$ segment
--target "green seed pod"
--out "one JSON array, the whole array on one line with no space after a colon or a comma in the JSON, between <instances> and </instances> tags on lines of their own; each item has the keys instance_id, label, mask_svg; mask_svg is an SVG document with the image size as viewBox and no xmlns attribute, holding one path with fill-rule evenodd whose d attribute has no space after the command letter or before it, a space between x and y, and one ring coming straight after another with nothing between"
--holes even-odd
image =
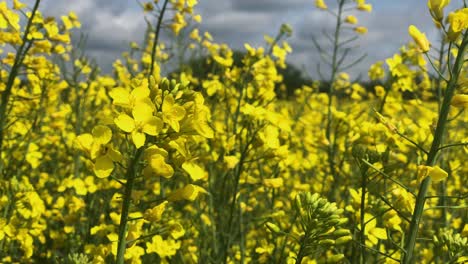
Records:
<instances>
[{"instance_id":1,"label":"green seed pod","mask_svg":"<svg viewBox=\"0 0 468 264\"><path fill-rule=\"evenodd\" d=\"M335 240L331 239L323 239L325 240L321 240L317 243L320 245L333 245L335 244Z\"/></svg>"},{"instance_id":2,"label":"green seed pod","mask_svg":"<svg viewBox=\"0 0 468 264\"><path fill-rule=\"evenodd\" d=\"M161 82L161 89L164 91L168 91L170 88L170 83L168 79L166 78L164 78Z\"/></svg>"},{"instance_id":3,"label":"green seed pod","mask_svg":"<svg viewBox=\"0 0 468 264\"><path fill-rule=\"evenodd\" d=\"M327 262L330 263L336 263L344 259L345 258L344 254L336 254L338 255L334 255L328 258Z\"/></svg>"},{"instance_id":4,"label":"green seed pod","mask_svg":"<svg viewBox=\"0 0 468 264\"><path fill-rule=\"evenodd\" d=\"M266 225L266 226L272 233L277 234L281 233L281 229L276 225L270 222L268 222L264 224Z\"/></svg>"},{"instance_id":5,"label":"green seed pod","mask_svg":"<svg viewBox=\"0 0 468 264\"><path fill-rule=\"evenodd\" d=\"M343 236L351 234L349 233L351 232L347 229L342 229L344 228L336 230L333 233L334 236L342 237Z\"/></svg>"},{"instance_id":6,"label":"green seed pod","mask_svg":"<svg viewBox=\"0 0 468 264\"><path fill-rule=\"evenodd\" d=\"M344 236L340 237L337 239L336 239L335 243L336 241L336 245L339 245L347 243L353 239L352 236L348 235L349 236Z\"/></svg>"},{"instance_id":7,"label":"green seed pod","mask_svg":"<svg viewBox=\"0 0 468 264\"><path fill-rule=\"evenodd\" d=\"M296 208L299 212L300 213L302 209L302 205L301 196L299 193L297 196L296 194L295 200L295 204Z\"/></svg>"}]
</instances>

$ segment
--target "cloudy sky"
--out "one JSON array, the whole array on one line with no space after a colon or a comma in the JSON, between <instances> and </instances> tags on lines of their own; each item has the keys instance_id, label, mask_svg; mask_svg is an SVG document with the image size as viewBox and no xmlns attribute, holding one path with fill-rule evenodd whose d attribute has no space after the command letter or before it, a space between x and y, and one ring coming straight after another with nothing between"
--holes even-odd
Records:
<instances>
[{"instance_id":1,"label":"cloudy sky","mask_svg":"<svg viewBox=\"0 0 468 264\"><path fill-rule=\"evenodd\" d=\"M320 42L326 41L320 31L334 26L334 19L331 15L319 10L314 7L314 0L200 0L196 10L203 18L200 30L209 32L214 36L215 41L229 44L233 49L243 49L243 43L249 43L254 46L264 45L263 34L274 36L283 22L291 25L293 29L293 34L288 40L293 49L288 61L305 70L309 76L316 76L316 65L319 59L311 38L314 37ZM88 35L88 49L91 56L95 57L104 71L110 71L113 60L119 57L122 52L128 50L128 42L133 41L142 42L145 25L144 17L140 7L135 0L76 0L72 1L64 0L42 0L40 10L47 15L59 16L73 10L77 13L83 25L81 31ZM410 40L406 30L410 24L414 24L428 35L429 39L436 43L439 38L432 24L425 0L368 0L367 2L373 5L373 12L369 13L355 10L350 10L347 14L354 14L359 20L359 25L368 27L369 31L367 35L362 36L356 44L355 57L367 52L367 58L350 72L356 75L360 73L365 75L368 68L372 63L378 60L384 60L396 52L399 47ZM336 0L324 0L333 11L336 6ZM461 4L462 0L452 0L452 4L456 2Z\"/></svg>"}]
</instances>

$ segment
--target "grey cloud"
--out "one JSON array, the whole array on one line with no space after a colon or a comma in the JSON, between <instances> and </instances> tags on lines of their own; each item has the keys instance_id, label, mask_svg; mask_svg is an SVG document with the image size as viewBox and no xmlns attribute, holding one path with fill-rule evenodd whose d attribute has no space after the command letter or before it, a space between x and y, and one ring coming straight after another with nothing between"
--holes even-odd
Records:
<instances>
[{"instance_id":1,"label":"grey cloud","mask_svg":"<svg viewBox=\"0 0 468 264\"><path fill-rule=\"evenodd\" d=\"M232 7L237 10L245 11L249 12L254 11L260 12L283 11L290 9L293 9L305 6L308 4L310 5L310 1L306 0L291 0L287 1L283 0L232 0Z\"/></svg>"},{"instance_id":2,"label":"grey cloud","mask_svg":"<svg viewBox=\"0 0 468 264\"><path fill-rule=\"evenodd\" d=\"M209 31L215 38L216 42L228 43L234 49L243 49L243 43L249 43L256 46L264 45L263 34L274 36L282 23L288 23L292 25L294 32L292 37L288 41L293 49L293 53L289 56L288 61L299 66L304 65L309 73L315 75L315 65L319 58L310 39L311 35L315 36L320 43L326 43L324 37L320 33L323 28L328 32L334 27L334 18L327 13L316 9L312 0L201 0L195 10L203 16L201 29ZM41 9L45 15L59 16L73 10L77 13L83 26L81 31L88 35L88 45L89 53L94 55L105 71L109 71L109 66L114 59L120 58L120 54L128 49L128 42L133 41L141 42L146 26L143 15L137 2L120 0L107 1L99 0L62 1L44 0ZM439 39L427 11L426 1L407 1L401 0L387 1L367 0L374 5L373 13L350 11L359 18L359 24L369 28L369 33L361 37L356 44L360 46L356 53L367 52L369 56L361 64L353 69L351 73L366 72L369 66L377 60L384 60L396 52L400 46L410 41L407 31L409 25L414 24L427 34L433 43ZM335 7L335 2L326 0L331 10ZM33 0L23 0L31 5ZM349 36L356 34L350 30Z\"/></svg>"}]
</instances>

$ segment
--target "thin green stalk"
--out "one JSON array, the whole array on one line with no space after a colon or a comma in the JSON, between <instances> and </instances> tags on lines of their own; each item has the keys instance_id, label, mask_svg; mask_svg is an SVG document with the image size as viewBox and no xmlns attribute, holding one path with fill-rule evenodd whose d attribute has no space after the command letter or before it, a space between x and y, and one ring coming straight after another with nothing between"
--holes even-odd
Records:
<instances>
[{"instance_id":1,"label":"thin green stalk","mask_svg":"<svg viewBox=\"0 0 468 264\"><path fill-rule=\"evenodd\" d=\"M442 104L431 148L426 161L426 166L433 166L436 162L436 158L445 133L446 124L450 108L450 103L455 92L457 85L458 78L463 66L464 55L468 44L468 34L465 34L459 49L458 54L453 68L452 75L448 83L445 95ZM406 253L403 258L403 263L405 264L414 263L413 254L416 242L419 226L424 209L427 191L428 191L431 181L431 177L427 177L421 182L410 225L408 237L405 247Z\"/></svg>"},{"instance_id":2,"label":"thin green stalk","mask_svg":"<svg viewBox=\"0 0 468 264\"><path fill-rule=\"evenodd\" d=\"M327 154L328 154L328 158L330 173L334 180L332 185L331 192L335 189L336 183L336 173L334 157L335 155L334 149L334 145L331 141L331 133L332 115L332 111L334 91L334 87L333 83L337 72L338 71L337 62L339 43L339 39L342 23L341 19L345 0L340 0L338 4L338 12L336 18L336 24L334 36L333 52L332 57L332 61L331 65L332 69L330 80L328 95L327 117L326 132L325 136L329 143ZM332 196L330 194L330 199Z\"/></svg>"},{"instance_id":3,"label":"thin green stalk","mask_svg":"<svg viewBox=\"0 0 468 264\"><path fill-rule=\"evenodd\" d=\"M134 183L138 170L138 165L141 157L143 153L143 146L136 151L136 152L127 170L126 175L125 193L124 193L122 206L121 213L118 235L118 243L116 261L117 264L123 264L126 246L126 235L128 219L130 205L131 203L131 197Z\"/></svg>"},{"instance_id":4,"label":"thin green stalk","mask_svg":"<svg viewBox=\"0 0 468 264\"><path fill-rule=\"evenodd\" d=\"M281 246L280 255L279 254L278 264L283 263L284 263L282 260L284 255L287 242L289 236L285 236L283 242ZM285 233L289 234L293 228L297 218L299 216L299 212L297 210L294 216L290 226L289 227L285 232Z\"/></svg>"},{"instance_id":5,"label":"thin green stalk","mask_svg":"<svg viewBox=\"0 0 468 264\"><path fill-rule=\"evenodd\" d=\"M365 225L366 227L365 218L365 208L367 181L367 173L368 167L365 165L361 165L360 171L361 173L361 195L360 216L361 227L360 232L360 243L365 245ZM363 247L361 247L361 254L360 258L361 262L359 263L366 263L366 249Z\"/></svg>"},{"instance_id":6,"label":"thin green stalk","mask_svg":"<svg viewBox=\"0 0 468 264\"><path fill-rule=\"evenodd\" d=\"M148 73L148 77L153 75L155 60L156 52L156 48L158 43L160 31L162 24L163 17L166 10L167 5L169 1L170 0L165 0L164 2L157 22L155 34L155 38L153 42L152 50L151 55L151 61L150 70Z\"/></svg>"},{"instance_id":7,"label":"thin green stalk","mask_svg":"<svg viewBox=\"0 0 468 264\"><path fill-rule=\"evenodd\" d=\"M22 39L22 43L16 54L14 62L10 73L8 77L5 89L1 96L0 115L0 174L3 170L3 160L1 157L3 151L4 131L6 122L7 110L8 103L10 98L15 78L17 77L19 69L20 68L27 53L31 47L33 40L28 41L28 37L31 26L39 6L40 0L36 0L29 19L25 30Z\"/></svg>"}]
</instances>

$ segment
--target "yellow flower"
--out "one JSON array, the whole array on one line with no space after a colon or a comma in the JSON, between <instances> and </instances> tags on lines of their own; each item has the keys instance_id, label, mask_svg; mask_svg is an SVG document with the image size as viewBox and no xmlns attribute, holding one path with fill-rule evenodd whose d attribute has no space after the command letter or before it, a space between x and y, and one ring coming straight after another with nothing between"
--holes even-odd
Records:
<instances>
[{"instance_id":1,"label":"yellow flower","mask_svg":"<svg viewBox=\"0 0 468 264\"><path fill-rule=\"evenodd\" d=\"M13 0L13 9L18 10L22 9L27 6L25 5L27 4L21 3L21 2L17 0Z\"/></svg>"},{"instance_id":2,"label":"yellow flower","mask_svg":"<svg viewBox=\"0 0 468 264\"><path fill-rule=\"evenodd\" d=\"M430 11L430 13L434 20L438 22L442 21L443 17L443 10L450 2L450 0L429 0L427 4Z\"/></svg>"},{"instance_id":3,"label":"yellow flower","mask_svg":"<svg viewBox=\"0 0 468 264\"><path fill-rule=\"evenodd\" d=\"M450 13L448 17L448 21L450 25L448 33L448 37L450 41L455 41L461 33L464 30L468 28L468 8L465 8L458 10L455 12Z\"/></svg>"},{"instance_id":4,"label":"yellow flower","mask_svg":"<svg viewBox=\"0 0 468 264\"><path fill-rule=\"evenodd\" d=\"M153 175L168 178L172 177L174 173L174 169L170 165L166 163L165 159L168 157L168 153L165 149L154 146L149 146L145 151L145 159L149 165L143 170L143 174L147 177L149 177Z\"/></svg>"},{"instance_id":5,"label":"yellow flower","mask_svg":"<svg viewBox=\"0 0 468 264\"><path fill-rule=\"evenodd\" d=\"M148 3L144 3L143 6L144 12L150 12L154 10L154 7L152 3L150 2L146 2Z\"/></svg>"},{"instance_id":6,"label":"yellow flower","mask_svg":"<svg viewBox=\"0 0 468 264\"><path fill-rule=\"evenodd\" d=\"M468 94L458 94L453 96L451 103L452 106L460 108L468 108Z\"/></svg>"},{"instance_id":7,"label":"yellow flower","mask_svg":"<svg viewBox=\"0 0 468 264\"><path fill-rule=\"evenodd\" d=\"M163 259L167 257L170 257L176 254L177 250L179 249L181 245L181 241L176 241L172 239L165 240L159 235L157 235L153 237L151 242L147 242L146 245L147 248L146 251L148 254L153 253L155 253L159 255L159 257Z\"/></svg>"},{"instance_id":8,"label":"yellow flower","mask_svg":"<svg viewBox=\"0 0 468 264\"><path fill-rule=\"evenodd\" d=\"M364 232L368 239L367 241L366 239L366 245L371 247L372 246L377 244L379 239L382 240L386 240L387 238L387 233L385 229L383 228L376 227L377 221L371 214L365 212L364 219L365 224L365 228ZM357 228L361 229L361 224L359 224Z\"/></svg>"},{"instance_id":9,"label":"yellow flower","mask_svg":"<svg viewBox=\"0 0 468 264\"><path fill-rule=\"evenodd\" d=\"M179 132L180 128L179 121L180 121L184 118L186 113L185 108L175 103L175 100L172 94L168 94L164 99L163 106L162 104L163 121L168 124L169 124L174 131Z\"/></svg>"},{"instance_id":10,"label":"yellow flower","mask_svg":"<svg viewBox=\"0 0 468 264\"><path fill-rule=\"evenodd\" d=\"M365 0L357 0L357 5L358 3L357 9L362 11L371 12L372 10L372 5L370 4L365 3Z\"/></svg>"},{"instance_id":11,"label":"yellow flower","mask_svg":"<svg viewBox=\"0 0 468 264\"><path fill-rule=\"evenodd\" d=\"M199 186L191 184L186 185L186 186L171 193L168 198L168 201L177 201L184 200L193 201L197 198L199 193L207 193L207 191L203 188Z\"/></svg>"},{"instance_id":12,"label":"yellow flower","mask_svg":"<svg viewBox=\"0 0 468 264\"><path fill-rule=\"evenodd\" d=\"M207 178L207 174L204 169L195 163L191 161L187 161L182 164L182 168L188 173L193 181L196 181L202 179Z\"/></svg>"},{"instance_id":13,"label":"yellow flower","mask_svg":"<svg viewBox=\"0 0 468 264\"><path fill-rule=\"evenodd\" d=\"M355 28L354 27L354 31L360 34L366 34L368 30L366 27L360 26Z\"/></svg>"},{"instance_id":14,"label":"yellow flower","mask_svg":"<svg viewBox=\"0 0 468 264\"><path fill-rule=\"evenodd\" d=\"M282 187L284 183L283 178L271 178L269 179L264 179L263 182L264 185L269 188L278 188Z\"/></svg>"},{"instance_id":15,"label":"yellow flower","mask_svg":"<svg viewBox=\"0 0 468 264\"><path fill-rule=\"evenodd\" d=\"M324 1L322 0L315 0L315 5L317 8L325 10L328 9L328 8Z\"/></svg>"},{"instance_id":16,"label":"yellow flower","mask_svg":"<svg viewBox=\"0 0 468 264\"><path fill-rule=\"evenodd\" d=\"M371 66L368 72L368 75L371 80L376 80L383 79L385 76L385 71L383 67L383 61L379 61L371 65Z\"/></svg>"},{"instance_id":17,"label":"yellow flower","mask_svg":"<svg viewBox=\"0 0 468 264\"><path fill-rule=\"evenodd\" d=\"M153 222L157 222L161 220L162 214L163 214L168 203L168 201L164 201L164 202L152 208L146 210L143 215L144 219Z\"/></svg>"},{"instance_id":18,"label":"yellow flower","mask_svg":"<svg viewBox=\"0 0 468 264\"><path fill-rule=\"evenodd\" d=\"M121 113L118 117L114 119L114 123L123 131L131 134L133 142L138 149L145 144L146 138L145 134L156 136L160 132L163 127L163 123L161 119L153 115L153 107L143 101L141 101L136 103L132 111L133 118L127 115L128 114Z\"/></svg>"},{"instance_id":19,"label":"yellow flower","mask_svg":"<svg viewBox=\"0 0 468 264\"><path fill-rule=\"evenodd\" d=\"M97 177L102 178L108 177L112 172L114 168L114 162L119 162L122 158L121 153L113 148L110 144L112 136L112 132L107 126L99 125L94 127L91 134L87 133L80 135L76 138L75 143L76 147L81 150L86 152L93 161L94 159L94 171Z\"/></svg>"},{"instance_id":20,"label":"yellow flower","mask_svg":"<svg viewBox=\"0 0 468 264\"><path fill-rule=\"evenodd\" d=\"M354 16L352 15L350 15L345 18L345 22L351 24L356 24L358 23L358 19Z\"/></svg>"},{"instance_id":21,"label":"yellow flower","mask_svg":"<svg viewBox=\"0 0 468 264\"><path fill-rule=\"evenodd\" d=\"M374 88L375 90L375 94L376 92L377 97L382 98L385 94L385 89L384 87L380 85L376 85Z\"/></svg>"},{"instance_id":22,"label":"yellow flower","mask_svg":"<svg viewBox=\"0 0 468 264\"><path fill-rule=\"evenodd\" d=\"M423 179L430 176L433 182L438 182L443 180L448 177L448 173L444 170L438 166L429 166L422 165L418 166L418 181L422 181Z\"/></svg>"},{"instance_id":23,"label":"yellow flower","mask_svg":"<svg viewBox=\"0 0 468 264\"><path fill-rule=\"evenodd\" d=\"M408 31L410 35L414 40L418 46L422 51L423 52L428 52L430 49L430 43L427 38L425 34L420 32L418 28L413 25L410 25L408 29Z\"/></svg>"}]
</instances>

